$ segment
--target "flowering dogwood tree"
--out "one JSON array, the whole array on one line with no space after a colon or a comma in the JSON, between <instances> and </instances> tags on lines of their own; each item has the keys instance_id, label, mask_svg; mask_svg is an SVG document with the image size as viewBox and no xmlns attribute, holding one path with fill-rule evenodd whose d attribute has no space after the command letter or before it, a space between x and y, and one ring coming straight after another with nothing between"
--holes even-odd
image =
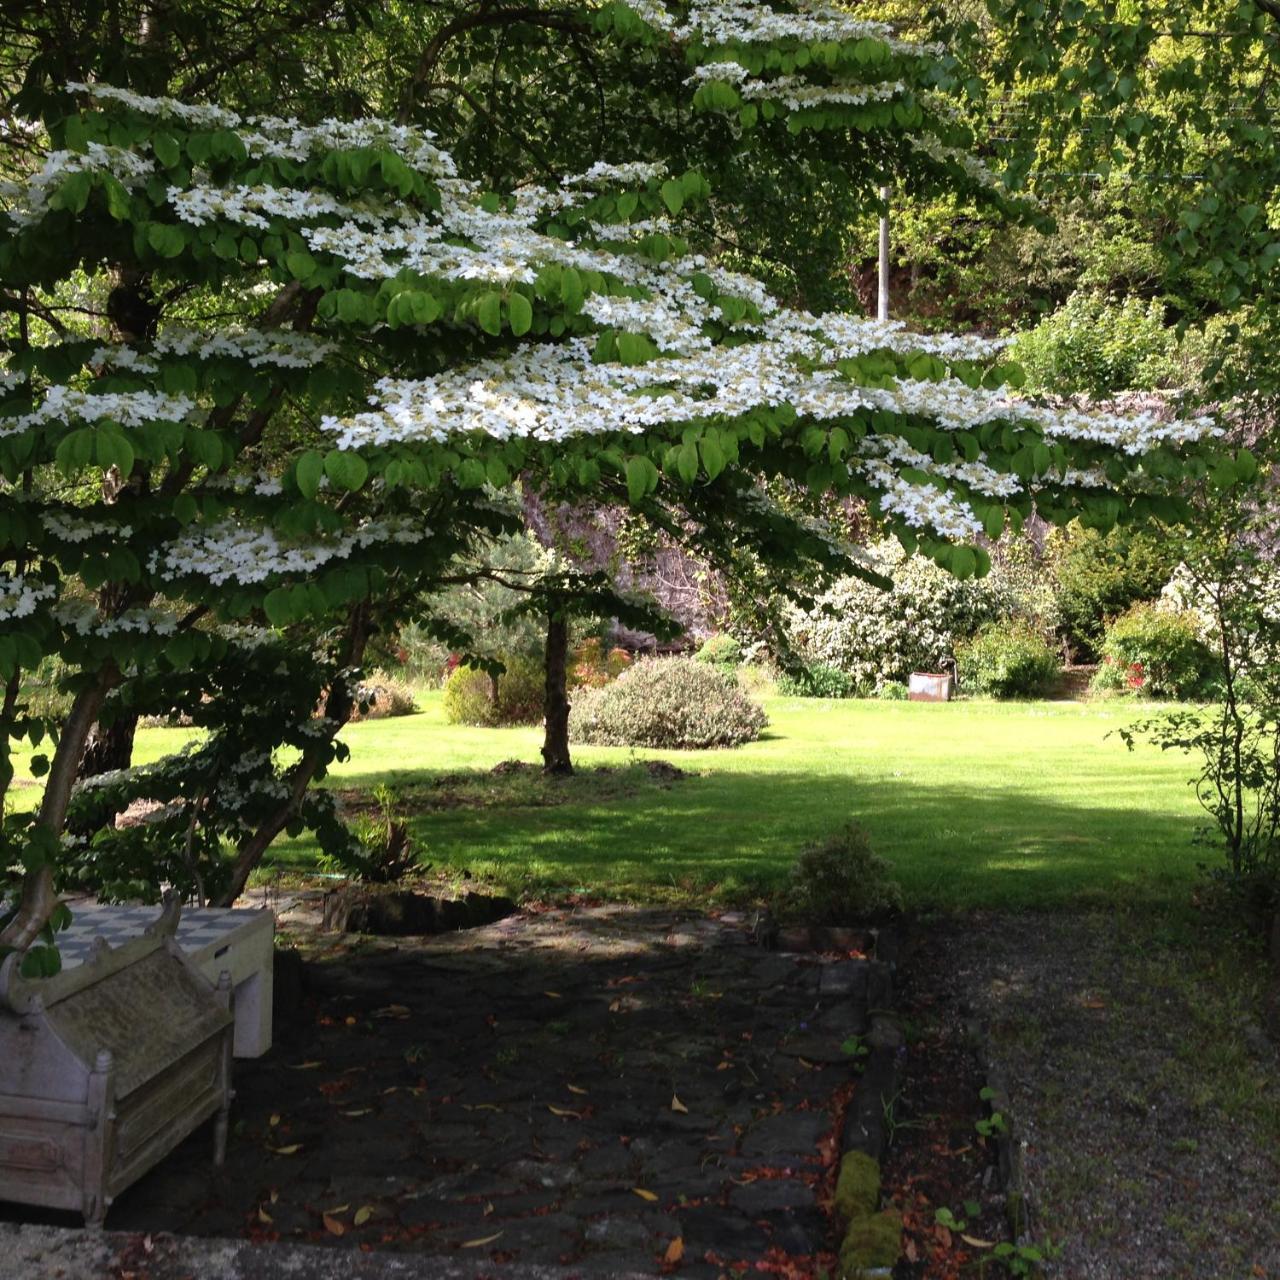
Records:
<instances>
[{"instance_id":1,"label":"flowering dogwood tree","mask_svg":"<svg viewBox=\"0 0 1280 1280\"><path fill-rule=\"evenodd\" d=\"M183 704L215 732L185 755L146 776L166 840L189 856L201 840L235 846L214 897L232 901L275 835L304 823L324 828L333 814L308 788L340 751L335 738L356 700L359 664L370 633L443 576L456 552L508 518L491 496L527 476L548 498L619 498L687 536L744 540L782 556L840 559L824 532L761 501L759 481L779 477L868 503L889 532L962 578L986 571L981 541L1031 512L1104 526L1120 518L1180 514L1176 485L1187 474L1247 466L1217 455L1212 423L1047 408L1019 399L996 342L922 335L848 315L797 312L697 250L685 222L710 195L703 175L650 163L597 164L558 183L493 192L464 176L429 131L374 119L303 124L75 82L37 170L3 187L0 272L19 301L0 379L0 575L1 783L9 787L13 743L53 744L34 764L46 781L35 813L6 812L3 861L22 876L0 947L29 950L55 915L58 866L69 856L68 816L122 781L110 776L76 793L75 775L91 725L112 706ZM686 50L694 104L750 128L771 117L797 129L883 130L969 182L995 181L948 141L952 124L905 70L922 52L834 8L785 13L757 4L695 4L681 15L638 1L601 8L597 18L641 39L675 41ZM73 705L59 725L27 707L23 680L47 654L60 658ZM74 322L84 297L104 297L109 333ZM57 963L37 946L31 965Z\"/></svg>"}]
</instances>

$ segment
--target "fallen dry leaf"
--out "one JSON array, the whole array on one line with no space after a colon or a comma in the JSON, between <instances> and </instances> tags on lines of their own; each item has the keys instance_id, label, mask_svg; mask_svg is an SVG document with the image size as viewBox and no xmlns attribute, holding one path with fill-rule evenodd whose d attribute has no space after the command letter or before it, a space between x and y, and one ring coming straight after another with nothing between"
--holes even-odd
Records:
<instances>
[{"instance_id":1,"label":"fallen dry leaf","mask_svg":"<svg viewBox=\"0 0 1280 1280\"><path fill-rule=\"evenodd\" d=\"M278 1155L291 1155L296 1153L302 1149L303 1144L299 1143L296 1143L279 1147L268 1145L268 1150Z\"/></svg>"},{"instance_id":2,"label":"fallen dry leaf","mask_svg":"<svg viewBox=\"0 0 1280 1280\"><path fill-rule=\"evenodd\" d=\"M553 1105L548 1104L548 1110L553 1114L557 1116L581 1119L581 1113L576 1111L557 1107Z\"/></svg>"},{"instance_id":3,"label":"fallen dry leaf","mask_svg":"<svg viewBox=\"0 0 1280 1280\"><path fill-rule=\"evenodd\" d=\"M559 999L563 998L561 993L548 990L543 992L546 997L554 999Z\"/></svg>"},{"instance_id":4,"label":"fallen dry leaf","mask_svg":"<svg viewBox=\"0 0 1280 1280\"><path fill-rule=\"evenodd\" d=\"M375 1210L373 1206L366 1205L359 1208L356 1212L353 1220L356 1227L362 1226L370 1220L374 1214Z\"/></svg>"},{"instance_id":5,"label":"fallen dry leaf","mask_svg":"<svg viewBox=\"0 0 1280 1280\"><path fill-rule=\"evenodd\" d=\"M345 1110L340 1113L344 1116L355 1118L372 1114L372 1108L358 1108L360 1109Z\"/></svg>"},{"instance_id":6,"label":"fallen dry leaf","mask_svg":"<svg viewBox=\"0 0 1280 1280\"><path fill-rule=\"evenodd\" d=\"M346 1231L346 1226L336 1218L329 1214L323 1214L323 1223L325 1228L330 1234L340 1237L345 1235Z\"/></svg>"},{"instance_id":7,"label":"fallen dry leaf","mask_svg":"<svg viewBox=\"0 0 1280 1280\"><path fill-rule=\"evenodd\" d=\"M345 1203L327 1210L324 1212L329 1215L337 1215L348 1211L350 1207L350 1203Z\"/></svg>"},{"instance_id":8,"label":"fallen dry leaf","mask_svg":"<svg viewBox=\"0 0 1280 1280\"><path fill-rule=\"evenodd\" d=\"M269 1123L272 1128L277 1127L281 1122L281 1115L277 1113L270 1115Z\"/></svg>"},{"instance_id":9,"label":"fallen dry leaf","mask_svg":"<svg viewBox=\"0 0 1280 1280\"><path fill-rule=\"evenodd\" d=\"M324 1064L319 1061L307 1061L299 1064L287 1064L289 1069L299 1071L317 1069Z\"/></svg>"},{"instance_id":10,"label":"fallen dry leaf","mask_svg":"<svg viewBox=\"0 0 1280 1280\"><path fill-rule=\"evenodd\" d=\"M476 1248L493 1242L500 1238L505 1232L500 1231L491 1235L462 1243L460 1248Z\"/></svg>"},{"instance_id":11,"label":"fallen dry leaf","mask_svg":"<svg viewBox=\"0 0 1280 1280\"><path fill-rule=\"evenodd\" d=\"M570 1083L566 1086L570 1092L580 1095L586 1095L589 1091L586 1089Z\"/></svg>"},{"instance_id":12,"label":"fallen dry leaf","mask_svg":"<svg viewBox=\"0 0 1280 1280\"><path fill-rule=\"evenodd\" d=\"M657 1194L647 1189L636 1187L632 1187L633 1193L648 1202L656 1202L659 1198Z\"/></svg>"},{"instance_id":13,"label":"fallen dry leaf","mask_svg":"<svg viewBox=\"0 0 1280 1280\"><path fill-rule=\"evenodd\" d=\"M263 1207L259 1207L257 1214L258 1221L265 1225L271 1225L274 1221L273 1217Z\"/></svg>"},{"instance_id":14,"label":"fallen dry leaf","mask_svg":"<svg viewBox=\"0 0 1280 1280\"><path fill-rule=\"evenodd\" d=\"M961 1239L972 1247L983 1249L993 1248L996 1242L982 1239L966 1234L961 1233Z\"/></svg>"},{"instance_id":15,"label":"fallen dry leaf","mask_svg":"<svg viewBox=\"0 0 1280 1280\"><path fill-rule=\"evenodd\" d=\"M664 1262L669 1265L674 1265L682 1260L684 1253L684 1243L682 1237L675 1237L670 1242L664 1254Z\"/></svg>"},{"instance_id":16,"label":"fallen dry leaf","mask_svg":"<svg viewBox=\"0 0 1280 1280\"><path fill-rule=\"evenodd\" d=\"M672 1112L684 1114L688 1114L688 1109L686 1105L681 1102L677 1095L673 1094L670 1106Z\"/></svg>"}]
</instances>

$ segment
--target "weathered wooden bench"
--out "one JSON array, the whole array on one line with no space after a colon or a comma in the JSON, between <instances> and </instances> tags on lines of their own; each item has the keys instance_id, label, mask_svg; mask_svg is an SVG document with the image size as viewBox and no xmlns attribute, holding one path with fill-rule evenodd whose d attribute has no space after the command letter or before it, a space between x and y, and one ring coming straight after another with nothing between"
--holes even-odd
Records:
<instances>
[{"instance_id":1,"label":"weathered wooden bench","mask_svg":"<svg viewBox=\"0 0 1280 1280\"><path fill-rule=\"evenodd\" d=\"M223 970L230 972L235 994L235 1022L234 1055L238 1058L258 1058L272 1048L274 944L274 914L268 909L239 909L195 908L188 906L181 913L174 937L179 947L203 975L215 984ZM64 971L83 964L99 936L116 947L142 934L159 919L159 906L127 906L72 902L72 924L57 936Z\"/></svg>"},{"instance_id":2,"label":"weathered wooden bench","mask_svg":"<svg viewBox=\"0 0 1280 1280\"><path fill-rule=\"evenodd\" d=\"M19 975L21 955L9 955L0 967L0 1200L80 1212L89 1225L100 1225L111 1202L204 1122L215 1117L214 1160L224 1159L230 1103L234 997L230 972L224 972L215 987L174 942L180 910L175 898L146 933L115 948L100 940L85 961L51 978L27 980Z\"/></svg>"}]
</instances>

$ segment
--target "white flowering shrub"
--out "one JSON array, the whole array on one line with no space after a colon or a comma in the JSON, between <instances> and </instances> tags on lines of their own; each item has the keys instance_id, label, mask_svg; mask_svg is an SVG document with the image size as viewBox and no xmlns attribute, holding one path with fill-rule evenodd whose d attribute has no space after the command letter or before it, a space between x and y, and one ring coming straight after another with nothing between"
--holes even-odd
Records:
<instances>
[{"instance_id":1,"label":"white flowering shrub","mask_svg":"<svg viewBox=\"0 0 1280 1280\"><path fill-rule=\"evenodd\" d=\"M858 578L845 578L820 597L814 610L792 609L788 616L788 638L795 654L807 665L834 669L847 675L854 687L869 692L906 679L912 671L936 671L955 654L957 645L1006 609L1007 595L987 579L961 580L922 557L907 556L896 542L879 542L868 549L869 562L892 583L888 589Z\"/></svg>"},{"instance_id":2,"label":"white flowering shrub","mask_svg":"<svg viewBox=\"0 0 1280 1280\"><path fill-rule=\"evenodd\" d=\"M12 742L57 740L34 764L47 781L35 814L5 817L3 866L24 868L19 909L0 920L0 948L30 949L50 916L76 767L93 723L114 705L154 706L157 687L176 676L263 709L248 740L224 739L263 769L256 801L223 816L222 780L184 801L234 845L219 901L233 900L274 837L307 821L308 788L336 758L371 633L393 631L471 541L512 527L485 494L527 476L553 500L619 501L706 546L745 542L788 565L849 563L830 537L753 498L775 476L864 501L890 534L964 581L982 575L989 559L977 541L1039 510L1105 525L1122 513L1179 515L1174 485L1187 472L1244 465L1218 450L1212 422L1047 407L1021 399L998 342L929 335L834 312L820 318L779 304L759 282L724 269L691 239L691 217L710 196L705 177L649 158L496 193L466 175L430 132L392 121L247 118L224 106L177 101L96 83L71 85L17 135L43 152L18 152L0 191L0 272L24 319L5 333L0 368L0 679L14 687L48 654L65 663L75 700L60 725L48 724L15 695L0 706L0 788L10 785ZM685 52L694 107L753 128L842 130L957 186L997 189L947 105L931 97L937 53L832 7L697 3L676 10L639 0L598 10L601 31ZM243 627L268 627L301 663L317 644L335 675L304 732L291 696L265 671L248 691L219 685ZM107 300L92 324L64 298L86 278Z\"/></svg>"}]
</instances>

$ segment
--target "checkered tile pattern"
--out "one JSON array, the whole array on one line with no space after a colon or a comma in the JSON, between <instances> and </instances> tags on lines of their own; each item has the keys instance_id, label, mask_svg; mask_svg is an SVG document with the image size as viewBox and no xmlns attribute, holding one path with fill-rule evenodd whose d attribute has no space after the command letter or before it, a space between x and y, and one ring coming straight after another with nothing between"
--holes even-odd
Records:
<instances>
[{"instance_id":1,"label":"checkered tile pattern","mask_svg":"<svg viewBox=\"0 0 1280 1280\"><path fill-rule=\"evenodd\" d=\"M101 936L114 948L141 935L161 914L160 906L76 905L71 926L56 937L64 969L82 964L88 957L94 938ZM253 910L227 909L191 909L182 911L175 939L184 952L195 954L227 938L248 923L260 918L261 912Z\"/></svg>"}]
</instances>

